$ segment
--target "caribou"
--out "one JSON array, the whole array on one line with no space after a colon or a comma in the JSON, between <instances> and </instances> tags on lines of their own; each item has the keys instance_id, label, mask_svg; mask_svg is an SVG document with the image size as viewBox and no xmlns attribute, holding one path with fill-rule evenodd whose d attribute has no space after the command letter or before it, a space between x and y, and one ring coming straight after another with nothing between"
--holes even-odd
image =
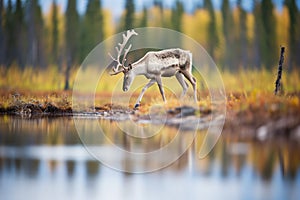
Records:
<instances>
[{"instance_id":1,"label":"caribou","mask_svg":"<svg viewBox=\"0 0 300 200\"><path fill-rule=\"evenodd\" d=\"M181 96L182 99L187 92L188 86L184 78L186 78L191 84L193 88L194 96L194 101L197 102L196 81L192 74L192 52L178 48L174 48L157 51L150 51L145 54L142 58L135 62L129 63L126 67L125 64L127 55L131 48L133 44L129 44L128 48L125 48L130 38L135 35L139 35L133 30L128 30L126 34L123 34L123 42L118 44L115 48L117 52L117 58L113 57L109 52L109 55L115 64L112 68L110 75L116 75L123 72L124 76L123 83L123 91L128 91L135 77L139 75L143 75L150 80L143 88L141 92L136 101L134 108L137 109L140 105L140 103L145 92L149 87L156 83L158 85L163 101L166 102L166 100L161 78L164 77L170 77L175 76L178 81L183 89ZM123 58L120 63L120 58L124 50Z\"/></svg>"}]
</instances>

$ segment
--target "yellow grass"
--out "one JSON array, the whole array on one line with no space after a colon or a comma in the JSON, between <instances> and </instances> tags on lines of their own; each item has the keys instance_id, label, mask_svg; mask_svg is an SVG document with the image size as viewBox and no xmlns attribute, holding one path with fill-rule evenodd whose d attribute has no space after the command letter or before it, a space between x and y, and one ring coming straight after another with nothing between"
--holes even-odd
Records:
<instances>
[{"instance_id":1,"label":"yellow grass","mask_svg":"<svg viewBox=\"0 0 300 200\"><path fill-rule=\"evenodd\" d=\"M0 72L2 77L0 80L0 89L11 93L23 91L34 92L45 92L62 91L64 86L64 73L59 71L54 67L50 67L45 70L36 70L32 68L26 68L23 72L16 67L12 67L7 70L0 68ZM237 72L222 71L221 73L223 80L226 92L229 96L235 94L241 94L247 99L252 99L255 97L266 98L273 97L274 85L276 77L276 71L271 72L264 69L260 70L241 70ZM105 102L106 97L111 98L112 91L114 93L128 95L122 92L122 75L115 76L111 76L105 71L100 78L98 84L95 89L97 95L104 98L101 102ZM300 74L297 70L289 72L284 71L282 80L284 87L284 92L290 96L295 93L299 93L300 89ZM175 78L164 78L163 81L168 102L175 105L179 104L174 95L180 95L181 91L181 87ZM146 92L142 104L153 103L159 104L162 103L161 97L158 89L156 85L154 85ZM141 76L134 81L131 91L133 91L133 95L130 100L130 103L133 104L142 87L149 81ZM198 85L201 101L206 102L208 97L207 89L200 76L196 74ZM71 87L73 85L77 70L73 70L71 74L70 83ZM292 99L291 102L295 104L299 104L299 99ZM94 74L94 77L98 77L97 71L85 72ZM87 75L86 86L86 88L90 86L88 82L88 77ZM191 96L192 92L191 85L189 88L189 95ZM71 91L67 94L71 96Z\"/></svg>"}]
</instances>

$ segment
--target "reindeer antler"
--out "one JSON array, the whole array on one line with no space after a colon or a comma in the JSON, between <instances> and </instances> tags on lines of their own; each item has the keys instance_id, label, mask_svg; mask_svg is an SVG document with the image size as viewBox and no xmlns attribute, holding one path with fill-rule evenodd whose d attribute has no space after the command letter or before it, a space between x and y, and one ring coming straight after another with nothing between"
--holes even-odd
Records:
<instances>
[{"instance_id":1,"label":"reindeer antler","mask_svg":"<svg viewBox=\"0 0 300 200\"><path fill-rule=\"evenodd\" d=\"M128 34L126 36L125 33L121 36L123 36L123 41L122 43L118 43L118 47L117 45L115 48L117 52L117 58L114 58L109 52L108 54L112 59L112 60L117 62L117 66L115 67L113 67L113 73L111 73L111 75L115 75L125 70L127 68L124 65L126 61L126 57L128 53L132 46L130 43L129 47L125 50L125 52L121 63L120 61L120 57L126 45L130 38L134 35L138 35L133 29L132 30L128 30L126 33ZM122 69L120 70L119 68L121 65Z\"/></svg>"}]
</instances>

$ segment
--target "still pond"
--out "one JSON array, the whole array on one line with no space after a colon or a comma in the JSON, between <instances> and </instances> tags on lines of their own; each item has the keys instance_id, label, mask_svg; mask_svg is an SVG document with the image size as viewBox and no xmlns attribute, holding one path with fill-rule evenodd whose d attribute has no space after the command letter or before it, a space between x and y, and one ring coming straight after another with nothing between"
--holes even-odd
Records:
<instances>
[{"instance_id":1,"label":"still pond","mask_svg":"<svg viewBox=\"0 0 300 200\"><path fill-rule=\"evenodd\" d=\"M221 136L213 150L205 158L201 159L197 156L204 137L204 132L198 132L194 141L176 162L160 170L148 173L133 174L121 172L101 163L92 156L83 145L77 132L72 117L62 117L24 118L13 116L0 116L0 195L2 200L13 200L24 199L37 200L94 199L116 200L125 199L131 200L140 199L170 199L174 200L187 199L281 199L300 199L300 147L298 142L284 140L264 142L252 141L241 141L237 138L231 138ZM85 130L87 134L94 128L91 124L96 120L105 130L109 139L120 148L129 149L140 149L144 147L149 150L154 150L172 140L176 127L161 126L161 135L157 137L150 143L136 143L128 139L114 121L95 119L83 119L87 125ZM111 155L109 145L114 145L107 142L105 151L108 159ZM191 138L191 134L187 133L183 135L182 143ZM126 159L123 165L128 165ZM183 145L178 143L178 148Z\"/></svg>"}]
</instances>

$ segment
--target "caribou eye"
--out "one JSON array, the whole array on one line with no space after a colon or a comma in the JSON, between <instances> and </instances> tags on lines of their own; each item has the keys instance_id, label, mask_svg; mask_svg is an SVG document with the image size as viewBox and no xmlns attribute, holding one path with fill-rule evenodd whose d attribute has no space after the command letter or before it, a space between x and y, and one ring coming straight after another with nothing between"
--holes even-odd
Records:
<instances>
[{"instance_id":1,"label":"caribou eye","mask_svg":"<svg viewBox=\"0 0 300 200\"><path fill-rule=\"evenodd\" d=\"M129 69L131 70L132 69L132 65L130 63L129 65Z\"/></svg>"}]
</instances>

